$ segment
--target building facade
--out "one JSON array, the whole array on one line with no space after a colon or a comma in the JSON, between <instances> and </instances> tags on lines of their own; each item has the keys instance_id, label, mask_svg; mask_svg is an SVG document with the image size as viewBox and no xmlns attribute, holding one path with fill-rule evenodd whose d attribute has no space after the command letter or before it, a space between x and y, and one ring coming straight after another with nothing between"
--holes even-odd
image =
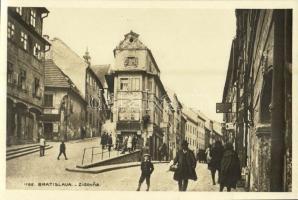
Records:
<instances>
[{"instance_id":1,"label":"building facade","mask_svg":"<svg viewBox=\"0 0 298 200\"><path fill-rule=\"evenodd\" d=\"M164 142L167 146L168 157L171 161L173 158L173 149L171 145L171 141L173 141L174 135L173 131L174 111L169 98L166 96L167 97L163 99L163 117L162 117L163 119L161 123L161 127L163 131L163 144Z\"/></svg>"},{"instance_id":2,"label":"building facade","mask_svg":"<svg viewBox=\"0 0 298 200\"><path fill-rule=\"evenodd\" d=\"M107 77L110 92L113 97L113 106L112 110L113 114L113 121L116 125L117 136L118 136L121 142L125 136L136 136L138 139L138 147L147 146L153 159L157 159L158 155L158 147L163 143L163 133L161 125L163 114L163 99L166 94L164 87L160 79L160 71L156 62L151 52L139 39L139 35L131 31L130 33L126 34L124 39L120 43L114 50L115 61L110 73Z\"/></svg>"},{"instance_id":3,"label":"building facade","mask_svg":"<svg viewBox=\"0 0 298 200\"><path fill-rule=\"evenodd\" d=\"M239 155L242 167L246 170L246 186L248 190L255 191L291 191L292 179L292 148L291 144L292 138L292 67L292 10L259 10L236 10L237 28L237 34L232 43L230 58L225 86L223 96L223 102L228 103L233 103L233 113L228 113L224 114L224 121L232 126L225 126L225 138L233 142Z\"/></svg>"},{"instance_id":4,"label":"building facade","mask_svg":"<svg viewBox=\"0 0 298 200\"><path fill-rule=\"evenodd\" d=\"M171 154L175 157L177 152L180 148L181 146L181 142L184 140L185 136L185 130L186 120L183 116L182 110L183 108L182 104L179 100L175 92L168 88L167 89L167 93L170 100L171 105L173 113L173 137L171 138L170 145L170 149L172 150Z\"/></svg>"},{"instance_id":5,"label":"building facade","mask_svg":"<svg viewBox=\"0 0 298 200\"><path fill-rule=\"evenodd\" d=\"M84 56L83 56L88 66L86 69L86 75L85 79L86 81L85 88L85 99L87 103L87 122L86 126L88 131L88 137L92 137L101 136L102 130L102 126L105 122L107 118L107 106L106 101L104 95L104 88L103 84L98 76L96 72L96 68L95 66L91 66L90 61L91 58L88 51L87 50Z\"/></svg>"},{"instance_id":6,"label":"building facade","mask_svg":"<svg viewBox=\"0 0 298 200\"><path fill-rule=\"evenodd\" d=\"M186 120L186 123L184 128L185 130L185 134L184 138L188 143L189 148L196 154L198 151L199 143L198 124L197 113L196 113L190 109L189 109L184 106L183 107L183 111L182 109L183 116Z\"/></svg>"},{"instance_id":7,"label":"building facade","mask_svg":"<svg viewBox=\"0 0 298 200\"><path fill-rule=\"evenodd\" d=\"M44 80L44 53L49 50L50 45L42 36L43 19L48 16L49 11L45 8L17 7L8 7L7 38L7 127L6 131L7 137L7 145L29 143L38 141L43 129L41 120L41 116L43 112Z\"/></svg>"},{"instance_id":8,"label":"building facade","mask_svg":"<svg viewBox=\"0 0 298 200\"><path fill-rule=\"evenodd\" d=\"M45 83L44 106L44 113L42 119L44 126L44 135L47 140L54 141L65 141L84 138L85 137L86 111L86 104L85 100L75 85L72 81L55 63L52 59L47 59L45 63Z\"/></svg>"},{"instance_id":9,"label":"building facade","mask_svg":"<svg viewBox=\"0 0 298 200\"><path fill-rule=\"evenodd\" d=\"M197 132L198 130L198 150L205 150L207 147L205 143L205 121L206 121L203 116L200 115L200 113L197 113L198 123Z\"/></svg>"}]
</instances>

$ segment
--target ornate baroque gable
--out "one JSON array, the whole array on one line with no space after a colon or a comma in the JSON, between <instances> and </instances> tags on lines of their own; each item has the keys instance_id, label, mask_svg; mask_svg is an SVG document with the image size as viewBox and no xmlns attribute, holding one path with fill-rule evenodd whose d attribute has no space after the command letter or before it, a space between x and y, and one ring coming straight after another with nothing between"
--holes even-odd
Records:
<instances>
[{"instance_id":1,"label":"ornate baroque gable","mask_svg":"<svg viewBox=\"0 0 298 200\"><path fill-rule=\"evenodd\" d=\"M147 47L138 39L139 35L138 34L133 32L134 31L130 31L130 32L126 34L124 40L122 40L116 48L115 50L132 49L147 49Z\"/></svg>"}]
</instances>

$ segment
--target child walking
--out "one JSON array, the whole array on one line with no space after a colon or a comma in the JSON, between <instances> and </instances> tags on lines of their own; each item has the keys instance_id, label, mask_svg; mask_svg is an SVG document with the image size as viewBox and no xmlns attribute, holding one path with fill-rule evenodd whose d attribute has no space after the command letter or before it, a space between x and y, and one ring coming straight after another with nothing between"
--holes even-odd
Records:
<instances>
[{"instance_id":1,"label":"child walking","mask_svg":"<svg viewBox=\"0 0 298 200\"><path fill-rule=\"evenodd\" d=\"M154 167L151 161L150 156L149 154L144 154L144 159L141 164L141 177L140 177L138 186L137 191L140 191L141 186L144 180L146 179L147 188L146 191L149 191L150 185L150 177L153 171L154 171Z\"/></svg>"}]
</instances>

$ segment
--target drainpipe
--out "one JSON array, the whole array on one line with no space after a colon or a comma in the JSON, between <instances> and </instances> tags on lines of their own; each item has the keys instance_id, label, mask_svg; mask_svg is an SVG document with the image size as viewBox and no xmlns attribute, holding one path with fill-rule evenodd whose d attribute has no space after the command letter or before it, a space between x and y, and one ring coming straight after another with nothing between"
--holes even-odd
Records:
<instances>
[{"instance_id":1,"label":"drainpipe","mask_svg":"<svg viewBox=\"0 0 298 200\"><path fill-rule=\"evenodd\" d=\"M284 33L285 29L284 27L285 19L285 11L279 9L273 11L274 29L274 44L273 67L272 95L271 110L271 126L272 130L271 139L271 162L270 185L270 191L275 192L279 192L283 191L283 169L284 157L283 159L284 151L284 142L285 122L284 115L285 111L284 102L284 79L285 53L285 37Z\"/></svg>"}]
</instances>

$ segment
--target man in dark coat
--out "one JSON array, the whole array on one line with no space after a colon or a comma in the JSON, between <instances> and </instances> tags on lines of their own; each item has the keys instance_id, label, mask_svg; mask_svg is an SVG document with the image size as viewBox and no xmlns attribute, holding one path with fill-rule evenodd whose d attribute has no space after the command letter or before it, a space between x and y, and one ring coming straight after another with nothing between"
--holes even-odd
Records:
<instances>
[{"instance_id":1,"label":"man in dark coat","mask_svg":"<svg viewBox=\"0 0 298 200\"><path fill-rule=\"evenodd\" d=\"M187 189L188 183L188 179L195 180L197 180L197 177L195 169L196 167L196 161L194 153L188 147L188 142L184 140L181 145L182 149L178 151L176 156L174 160L174 165L178 164L177 168L174 174L174 180L178 181L179 192L180 191L186 191Z\"/></svg>"},{"instance_id":2,"label":"man in dark coat","mask_svg":"<svg viewBox=\"0 0 298 200\"><path fill-rule=\"evenodd\" d=\"M107 142L108 146L108 151L111 151L111 148L113 144L112 135L111 134L109 135L108 136Z\"/></svg>"},{"instance_id":3,"label":"man in dark coat","mask_svg":"<svg viewBox=\"0 0 298 200\"><path fill-rule=\"evenodd\" d=\"M64 155L65 159L66 160L67 160L66 151L66 147L64 141L62 141L60 145L60 151L57 159L59 160L62 153Z\"/></svg>"},{"instance_id":4,"label":"man in dark coat","mask_svg":"<svg viewBox=\"0 0 298 200\"><path fill-rule=\"evenodd\" d=\"M236 188L237 181L240 180L241 176L240 162L237 154L233 149L233 147L231 143L227 143L224 152L223 157L221 161L221 168L220 175L221 173L220 184L220 191L223 191L224 187L227 187L227 191L230 192L231 190L231 188Z\"/></svg>"},{"instance_id":5,"label":"man in dark coat","mask_svg":"<svg viewBox=\"0 0 298 200\"><path fill-rule=\"evenodd\" d=\"M100 145L101 144L102 145L102 149L104 149L106 144L106 135L104 132L101 137Z\"/></svg>"},{"instance_id":6,"label":"man in dark coat","mask_svg":"<svg viewBox=\"0 0 298 200\"><path fill-rule=\"evenodd\" d=\"M215 174L217 170L218 172L218 184L220 180L220 174L221 160L223 155L224 149L220 141L216 141L215 144L215 145L212 149L211 147L210 153L211 159L209 164L208 162L208 168L211 172L211 173L213 184L214 185L216 184L215 179Z\"/></svg>"}]
</instances>

